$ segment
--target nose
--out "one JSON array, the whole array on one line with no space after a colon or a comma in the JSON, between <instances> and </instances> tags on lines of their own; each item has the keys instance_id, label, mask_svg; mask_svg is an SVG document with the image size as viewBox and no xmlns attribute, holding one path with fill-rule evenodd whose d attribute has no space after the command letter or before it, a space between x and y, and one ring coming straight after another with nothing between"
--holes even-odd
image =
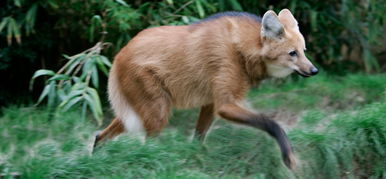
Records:
<instances>
[{"instance_id":1,"label":"nose","mask_svg":"<svg viewBox=\"0 0 386 179\"><path fill-rule=\"evenodd\" d=\"M314 67L311 67L310 71L311 73L311 75L316 75L318 73L318 69Z\"/></svg>"}]
</instances>

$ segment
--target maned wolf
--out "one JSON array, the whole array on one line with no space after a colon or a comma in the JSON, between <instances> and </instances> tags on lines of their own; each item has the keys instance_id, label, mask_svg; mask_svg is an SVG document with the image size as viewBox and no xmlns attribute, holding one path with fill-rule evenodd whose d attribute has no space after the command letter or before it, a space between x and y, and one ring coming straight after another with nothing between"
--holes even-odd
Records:
<instances>
[{"instance_id":1,"label":"maned wolf","mask_svg":"<svg viewBox=\"0 0 386 179\"><path fill-rule=\"evenodd\" d=\"M164 26L147 29L142 31L131 40L116 56L109 76L108 91L111 104L116 116L109 126L96 137L95 144L107 138L112 138L126 131L133 135L148 136L155 135L161 131L168 122L169 115L172 107L181 108L201 107L201 111L197 122L195 136L201 140L203 140L216 114L227 120L261 129L276 139L281 150L284 163L291 169L295 164L291 146L284 130L274 121L262 114L258 114L249 110L242 106L242 100L249 89L269 77L284 77L294 72L306 77L314 75L319 72L307 58L304 52L306 48L304 39L298 28L298 23L288 9L283 9L278 15L273 11L267 11L262 19L252 14L241 12L228 12L217 14L194 24L183 26Z\"/></svg>"}]
</instances>

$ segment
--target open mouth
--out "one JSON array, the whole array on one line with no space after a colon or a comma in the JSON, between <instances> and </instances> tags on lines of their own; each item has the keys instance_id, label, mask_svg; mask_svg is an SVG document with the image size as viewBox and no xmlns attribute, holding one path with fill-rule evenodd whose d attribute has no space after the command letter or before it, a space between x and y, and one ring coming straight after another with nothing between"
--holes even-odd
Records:
<instances>
[{"instance_id":1,"label":"open mouth","mask_svg":"<svg viewBox=\"0 0 386 179\"><path fill-rule=\"evenodd\" d=\"M306 73L302 72L296 70L296 73L303 77L309 77L312 76Z\"/></svg>"}]
</instances>

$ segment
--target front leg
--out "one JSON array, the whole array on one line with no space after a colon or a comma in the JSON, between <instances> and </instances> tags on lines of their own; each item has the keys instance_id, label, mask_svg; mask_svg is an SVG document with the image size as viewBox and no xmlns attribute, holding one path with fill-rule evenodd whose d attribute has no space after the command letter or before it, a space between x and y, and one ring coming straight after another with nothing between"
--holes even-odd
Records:
<instances>
[{"instance_id":1,"label":"front leg","mask_svg":"<svg viewBox=\"0 0 386 179\"><path fill-rule=\"evenodd\" d=\"M238 63L237 58L232 58L232 60L227 60L226 57L223 61L224 63L218 70L215 77L213 79L213 86L214 108L217 114L218 114L223 118L240 124L247 125L257 128L266 132L274 138L276 139L281 151L283 160L287 167L294 168L295 162L291 146L285 131L274 121L263 115L254 113L242 108L239 104L243 99L245 95L252 85L250 73L247 71ZM258 79L263 79L264 67L255 66L255 71L257 68L259 73L253 74L256 81L252 82L255 84L259 83Z\"/></svg>"},{"instance_id":2,"label":"front leg","mask_svg":"<svg viewBox=\"0 0 386 179\"><path fill-rule=\"evenodd\" d=\"M203 106L201 109L198 121L197 120L196 128L195 132L194 137L198 139L202 142L204 141L206 134L212 123L214 119L214 113L213 108L214 110L214 105L212 104L208 104L210 105Z\"/></svg>"},{"instance_id":3,"label":"front leg","mask_svg":"<svg viewBox=\"0 0 386 179\"><path fill-rule=\"evenodd\" d=\"M227 104L219 107L217 111L219 115L223 118L240 124L247 125L257 128L266 132L274 138L275 138L280 148L282 155L283 160L287 167L291 169L295 168L295 162L291 146L287 136L284 130L274 121L268 118L266 115L256 114L245 109L241 107L236 104Z\"/></svg>"}]
</instances>

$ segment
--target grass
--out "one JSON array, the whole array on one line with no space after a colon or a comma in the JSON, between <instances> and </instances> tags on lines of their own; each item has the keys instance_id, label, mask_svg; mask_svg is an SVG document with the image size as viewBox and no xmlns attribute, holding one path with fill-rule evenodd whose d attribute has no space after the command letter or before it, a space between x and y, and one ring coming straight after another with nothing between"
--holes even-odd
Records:
<instances>
[{"instance_id":1,"label":"grass","mask_svg":"<svg viewBox=\"0 0 386 179\"><path fill-rule=\"evenodd\" d=\"M159 137L148 139L145 144L124 135L113 141L108 142L90 156L90 148L94 132L98 129L91 120L82 120L76 111L50 116L45 108L11 107L3 109L0 119L0 174L12 179L12 172L17 172L23 178L219 178L386 178L386 99L385 89L386 79L384 75L366 75L356 74L343 77L318 76L314 78L298 80L270 81L262 85L259 90L253 90L247 98L252 107L266 111L278 113L291 113L294 119L286 128L298 159L298 167L294 172L290 171L282 164L278 148L274 140L263 132L229 123L222 120L216 121L203 145L192 139L194 123L198 115L198 109L179 111L175 111L169 125ZM279 122L285 125L289 122L278 117Z\"/></svg>"}]
</instances>

